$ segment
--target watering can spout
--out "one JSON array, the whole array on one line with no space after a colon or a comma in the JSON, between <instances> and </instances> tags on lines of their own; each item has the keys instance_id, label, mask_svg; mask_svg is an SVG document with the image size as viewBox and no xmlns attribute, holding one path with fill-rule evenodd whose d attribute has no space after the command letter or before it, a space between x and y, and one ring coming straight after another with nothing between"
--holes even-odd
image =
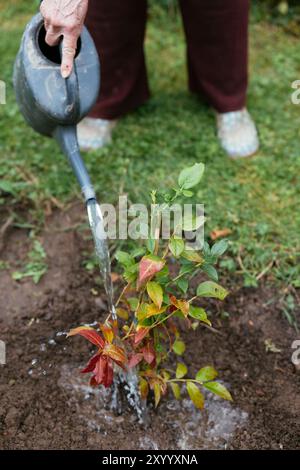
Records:
<instances>
[{"instance_id":1,"label":"watering can spout","mask_svg":"<svg viewBox=\"0 0 300 470\"><path fill-rule=\"evenodd\" d=\"M55 130L53 136L57 141L60 147L63 152L67 157L77 179L84 197L86 203L90 200L96 198L95 192L93 187L88 173L84 163L81 157L77 139L77 135L76 126L58 126Z\"/></svg>"}]
</instances>

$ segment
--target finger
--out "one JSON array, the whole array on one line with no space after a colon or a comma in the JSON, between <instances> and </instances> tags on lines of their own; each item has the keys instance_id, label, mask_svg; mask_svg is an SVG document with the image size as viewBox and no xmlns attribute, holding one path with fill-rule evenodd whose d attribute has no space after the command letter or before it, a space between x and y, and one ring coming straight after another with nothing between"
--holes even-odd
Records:
<instances>
[{"instance_id":1,"label":"finger","mask_svg":"<svg viewBox=\"0 0 300 470\"><path fill-rule=\"evenodd\" d=\"M65 78L69 77L72 71L73 67L73 63L76 52L77 42L77 37L74 35L67 35L69 36L64 36L62 47L62 54L61 73L63 77L64 78Z\"/></svg>"},{"instance_id":2,"label":"finger","mask_svg":"<svg viewBox=\"0 0 300 470\"><path fill-rule=\"evenodd\" d=\"M46 30L45 42L50 46L54 46L58 44L61 35L61 31L57 30L56 30L51 26L49 26Z\"/></svg>"}]
</instances>

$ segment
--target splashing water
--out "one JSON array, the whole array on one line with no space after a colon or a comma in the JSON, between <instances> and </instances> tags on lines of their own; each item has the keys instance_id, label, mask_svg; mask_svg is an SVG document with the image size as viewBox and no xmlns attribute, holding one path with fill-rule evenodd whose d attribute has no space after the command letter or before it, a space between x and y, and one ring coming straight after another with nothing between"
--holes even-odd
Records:
<instances>
[{"instance_id":1,"label":"splashing water","mask_svg":"<svg viewBox=\"0 0 300 470\"><path fill-rule=\"evenodd\" d=\"M87 206L88 217L95 245L95 251L99 264L100 270L103 280L108 302L108 308L113 320L117 320L116 310L114 304L113 286L111 278L111 264L109 250L105 231L104 230L103 218L100 207L96 200L93 199L88 201ZM135 410L140 422L146 422L146 410L145 403L141 400L138 385L138 378L135 372L131 370L124 374L119 367L116 375L115 373L115 378L111 400L112 408L120 414L122 411L122 400L120 392L120 387L129 405Z\"/></svg>"}]
</instances>

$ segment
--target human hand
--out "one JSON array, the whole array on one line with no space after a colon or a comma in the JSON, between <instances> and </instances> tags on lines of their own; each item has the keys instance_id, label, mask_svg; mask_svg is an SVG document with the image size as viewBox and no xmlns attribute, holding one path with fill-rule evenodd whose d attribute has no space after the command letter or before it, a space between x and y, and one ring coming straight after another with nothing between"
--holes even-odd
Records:
<instances>
[{"instance_id":1,"label":"human hand","mask_svg":"<svg viewBox=\"0 0 300 470\"><path fill-rule=\"evenodd\" d=\"M76 53L77 41L81 33L88 7L88 0L43 0L40 7L40 11L43 17L46 31L45 41L50 46L54 46L58 44L62 35L63 37L62 52L61 73L63 78L67 78L72 72L74 58Z\"/></svg>"}]
</instances>

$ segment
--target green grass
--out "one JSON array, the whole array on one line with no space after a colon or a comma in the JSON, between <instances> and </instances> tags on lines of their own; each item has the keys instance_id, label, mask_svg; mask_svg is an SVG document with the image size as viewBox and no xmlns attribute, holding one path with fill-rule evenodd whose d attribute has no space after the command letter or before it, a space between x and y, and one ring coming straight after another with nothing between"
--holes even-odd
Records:
<instances>
[{"instance_id":1,"label":"green grass","mask_svg":"<svg viewBox=\"0 0 300 470\"><path fill-rule=\"evenodd\" d=\"M243 161L231 161L224 155L216 140L213 113L195 97L188 94L185 61L185 44L180 19L156 6L151 6L146 45L151 88L153 95L150 101L136 112L123 119L115 132L113 145L85 157L101 202L114 202L121 191L127 193L133 202L143 202L147 196L148 189L172 185L181 168L199 161L206 163L206 173L197 199L205 204L208 217L206 231L208 235L213 228L231 228L231 250L233 262L227 260L227 267L243 272L247 286L255 284L255 277L275 261L270 273L287 283L299 284L300 224L299 197L300 193L299 120L299 107L291 104L291 83L300 77L300 38L286 34L283 29L262 20L258 22L257 7L251 23L251 78L249 90L249 106L259 128L261 140L261 151L256 157ZM11 82L13 63L25 24L35 11L37 2L11 1L0 0L0 79L7 82L7 104L0 107L0 205L26 204L31 210L32 220L39 225L42 219L42 209L46 201L54 197L62 204L79 195L78 187L67 163L52 140L40 137L27 127L17 109ZM1 187L7 191L1 197Z\"/></svg>"}]
</instances>

